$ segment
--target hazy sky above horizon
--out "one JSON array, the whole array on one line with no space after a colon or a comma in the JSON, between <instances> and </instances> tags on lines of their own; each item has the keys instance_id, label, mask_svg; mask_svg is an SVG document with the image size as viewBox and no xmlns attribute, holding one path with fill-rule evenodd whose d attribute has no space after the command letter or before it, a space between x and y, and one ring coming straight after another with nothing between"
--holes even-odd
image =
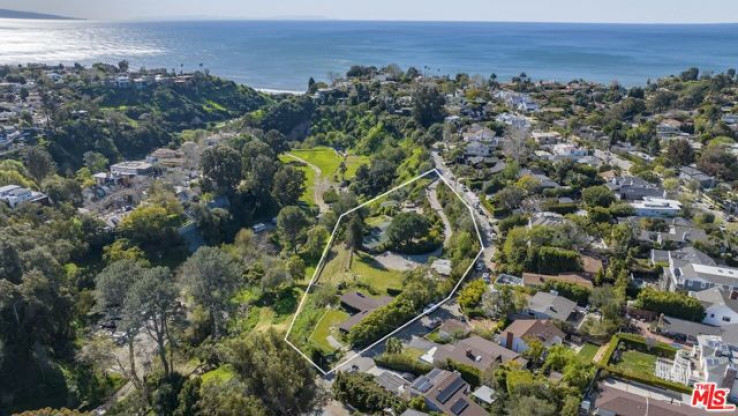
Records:
<instances>
[{"instance_id":1,"label":"hazy sky above horizon","mask_svg":"<svg viewBox=\"0 0 738 416\"><path fill-rule=\"evenodd\" d=\"M709 23L738 22L738 0L530 0L522 1L500 0L391 0L356 1L352 0L278 0L269 2L246 0L130 0L122 1L96 0L0 0L0 8L56 14L90 19L113 20L198 18L222 18L226 19L319 18L357 20L415 20L569 22L676 23Z\"/></svg>"}]
</instances>

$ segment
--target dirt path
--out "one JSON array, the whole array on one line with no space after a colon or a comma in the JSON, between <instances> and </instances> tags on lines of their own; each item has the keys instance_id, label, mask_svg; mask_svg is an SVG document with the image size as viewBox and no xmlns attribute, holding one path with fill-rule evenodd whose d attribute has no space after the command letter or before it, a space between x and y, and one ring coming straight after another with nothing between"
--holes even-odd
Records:
<instances>
[{"instance_id":1,"label":"dirt path","mask_svg":"<svg viewBox=\"0 0 738 416\"><path fill-rule=\"evenodd\" d=\"M441 218L444 224L444 246L448 245L453 234L453 230L450 222L446 215L440 202L437 195L437 187L441 180L436 180L429 186L428 197L431 206L437 213Z\"/></svg>"},{"instance_id":2,"label":"dirt path","mask_svg":"<svg viewBox=\"0 0 738 416\"><path fill-rule=\"evenodd\" d=\"M607 350L610 343L609 342L604 344L598 349L598 350L593 359L593 363L598 364L603 357Z\"/></svg>"},{"instance_id":3,"label":"dirt path","mask_svg":"<svg viewBox=\"0 0 738 416\"><path fill-rule=\"evenodd\" d=\"M299 157L292 154L287 154L287 156L303 163L315 171L316 175L314 188L313 191L313 199L318 206L321 213L324 213L330 210L330 208L323 199L323 194L333 185L328 178L323 175L322 171L318 166L314 165Z\"/></svg>"}]
</instances>

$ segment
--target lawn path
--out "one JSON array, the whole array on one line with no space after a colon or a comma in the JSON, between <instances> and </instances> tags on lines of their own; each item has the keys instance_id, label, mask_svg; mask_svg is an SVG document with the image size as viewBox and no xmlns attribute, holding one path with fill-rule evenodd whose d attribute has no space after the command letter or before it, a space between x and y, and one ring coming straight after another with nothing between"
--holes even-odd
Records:
<instances>
[{"instance_id":1,"label":"lawn path","mask_svg":"<svg viewBox=\"0 0 738 416\"><path fill-rule=\"evenodd\" d=\"M330 210L330 208L323 199L323 195L332 185L329 179L324 176L321 169L317 166L308 162L304 159L292 154L287 154L287 156L305 164L315 171L316 177L313 193L313 199L318 206L321 213L324 213Z\"/></svg>"},{"instance_id":2,"label":"lawn path","mask_svg":"<svg viewBox=\"0 0 738 416\"><path fill-rule=\"evenodd\" d=\"M440 202L437 195L437 187L440 182L439 180L435 180L429 187L428 197L431 206L438 214L441 218L444 224L444 246L448 245L452 236L453 230L450 222L446 215Z\"/></svg>"}]
</instances>

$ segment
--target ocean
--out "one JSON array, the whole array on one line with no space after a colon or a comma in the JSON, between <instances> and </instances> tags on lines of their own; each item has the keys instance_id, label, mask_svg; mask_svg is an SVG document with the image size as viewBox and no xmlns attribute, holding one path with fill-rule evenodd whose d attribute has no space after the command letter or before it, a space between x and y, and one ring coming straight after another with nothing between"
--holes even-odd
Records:
<instances>
[{"instance_id":1,"label":"ocean","mask_svg":"<svg viewBox=\"0 0 738 416\"><path fill-rule=\"evenodd\" d=\"M695 66L707 71L719 72L738 65L738 25L672 25L414 22L306 21L218 21L114 23L109 22L26 20L0 19L0 64L39 63L58 64L130 61L131 67L165 68L188 71L205 68L218 75L261 89L304 91L311 76L318 80L328 80L330 72L343 73L353 64L383 66L394 62L404 69L411 65L428 74L453 74L460 72L488 76L494 72L501 81L524 72L533 79L567 81L580 78L605 83L616 81L629 87Z\"/></svg>"}]
</instances>

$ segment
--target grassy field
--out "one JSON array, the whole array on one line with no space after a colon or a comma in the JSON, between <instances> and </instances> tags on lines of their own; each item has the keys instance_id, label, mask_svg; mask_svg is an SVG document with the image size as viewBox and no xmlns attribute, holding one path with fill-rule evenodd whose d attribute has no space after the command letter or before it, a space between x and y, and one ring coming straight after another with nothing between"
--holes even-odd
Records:
<instances>
[{"instance_id":1,"label":"grassy field","mask_svg":"<svg viewBox=\"0 0 738 416\"><path fill-rule=\"evenodd\" d=\"M593 363L593 360L599 348L596 344L586 343L578 353L577 357L582 363L589 364Z\"/></svg>"},{"instance_id":2,"label":"grassy field","mask_svg":"<svg viewBox=\"0 0 738 416\"><path fill-rule=\"evenodd\" d=\"M342 157L332 149L328 147L317 147L308 149L293 149L290 153L320 168L324 176L332 180L334 174L337 174L342 160ZM349 154L344 161L346 169L345 178L350 179L354 177L359 166L370 163L368 156L362 156Z\"/></svg>"},{"instance_id":3,"label":"grassy field","mask_svg":"<svg viewBox=\"0 0 738 416\"><path fill-rule=\"evenodd\" d=\"M621 359L615 366L615 367L629 372L650 375L654 375L655 365L657 360L657 356L633 350L627 350L622 355Z\"/></svg>"},{"instance_id":4,"label":"grassy field","mask_svg":"<svg viewBox=\"0 0 738 416\"><path fill-rule=\"evenodd\" d=\"M345 176L348 180L354 177L359 166L366 164L369 164L370 160L367 156L348 155L345 161L346 171Z\"/></svg>"},{"instance_id":5,"label":"grassy field","mask_svg":"<svg viewBox=\"0 0 738 416\"><path fill-rule=\"evenodd\" d=\"M332 254L329 260L326 264L318 280L331 283L337 285L343 282L350 284L355 283L361 286L366 286L370 288L373 294L380 295L388 294L388 290L402 290L403 271L385 269L378 263L370 255L362 253L355 255L352 261L350 270L346 271L346 266L349 260L350 252L345 246L341 244L332 249Z\"/></svg>"},{"instance_id":6,"label":"grassy field","mask_svg":"<svg viewBox=\"0 0 738 416\"><path fill-rule=\"evenodd\" d=\"M333 174L337 171L341 162L341 158L333 149L326 147L316 147L309 149L294 149L290 153L320 168L324 176L331 178Z\"/></svg>"},{"instance_id":7,"label":"grassy field","mask_svg":"<svg viewBox=\"0 0 738 416\"><path fill-rule=\"evenodd\" d=\"M341 310L329 309L325 313L316 326L309 339L312 343L319 347L323 352L328 354L333 353L336 349L328 342L327 337L332 334L331 329L339 324L349 318L349 314Z\"/></svg>"},{"instance_id":8,"label":"grassy field","mask_svg":"<svg viewBox=\"0 0 738 416\"><path fill-rule=\"evenodd\" d=\"M351 270L354 274L358 276L358 282L368 286L378 293L384 294L391 290L398 291L402 289L403 271L391 270L384 268L369 255L364 254L360 254L354 257Z\"/></svg>"}]
</instances>

